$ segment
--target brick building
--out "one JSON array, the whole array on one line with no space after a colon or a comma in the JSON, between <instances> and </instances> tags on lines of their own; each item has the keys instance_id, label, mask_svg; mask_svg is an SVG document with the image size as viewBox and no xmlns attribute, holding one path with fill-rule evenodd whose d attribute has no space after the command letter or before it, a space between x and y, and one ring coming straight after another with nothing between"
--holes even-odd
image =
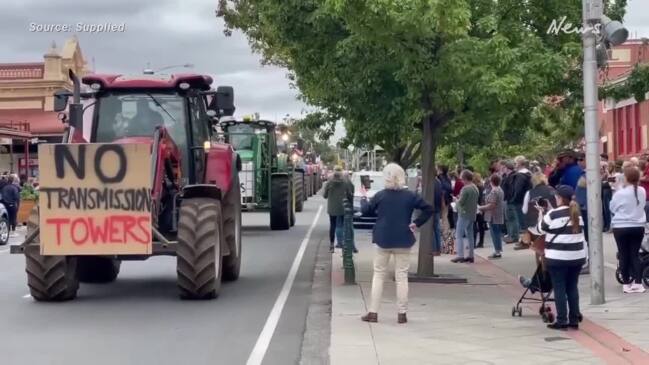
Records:
<instances>
[{"instance_id":1,"label":"brick building","mask_svg":"<svg viewBox=\"0 0 649 365\"><path fill-rule=\"evenodd\" d=\"M616 101L609 98L599 103L598 119L600 124L600 132L601 150L609 154L609 159L626 159L643 154L649 153L649 100L638 103L634 98ZM600 83L615 84L626 80L637 63L649 63L649 39L631 40L613 49L608 71L600 76ZM647 99L649 99L649 89L647 90Z\"/></svg>"},{"instance_id":2,"label":"brick building","mask_svg":"<svg viewBox=\"0 0 649 365\"><path fill-rule=\"evenodd\" d=\"M59 51L55 43L44 55L42 62L8 63L0 63L0 170L16 172L24 176L38 176L37 142L60 142L63 131L62 123L57 118L58 113L53 111L53 93L57 90L65 88L72 89L68 76L68 69L71 69L80 76L86 73L86 64L77 39L75 37L67 40Z\"/></svg>"}]
</instances>

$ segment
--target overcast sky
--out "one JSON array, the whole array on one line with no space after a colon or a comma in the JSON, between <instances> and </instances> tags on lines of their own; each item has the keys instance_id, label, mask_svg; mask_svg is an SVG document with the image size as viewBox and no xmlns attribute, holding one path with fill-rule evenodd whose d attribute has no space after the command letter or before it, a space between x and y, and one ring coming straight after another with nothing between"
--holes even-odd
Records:
<instances>
[{"instance_id":1,"label":"overcast sky","mask_svg":"<svg viewBox=\"0 0 649 365\"><path fill-rule=\"evenodd\" d=\"M0 15L0 62L20 62L41 61L51 42L56 41L59 46L75 33L46 33L30 32L30 23L43 24L69 24L74 27L76 23L97 24L108 22L117 24L126 23L125 33L78 33L82 51L91 66L93 58L97 72L114 73L140 73L149 61L153 68L189 63L194 64L194 71L213 75L217 85L232 85L235 89L235 99L238 115L260 112L263 118L280 119L287 114L298 117L309 108L296 99L297 91L290 89L285 70L273 67L260 66L258 55L252 53L245 38L239 33L227 38L222 33L223 25L214 15L217 0L120 0L100 1L78 0L2 0L2 11ZM649 0L630 0L625 24L631 31L632 36L649 38Z\"/></svg>"}]
</instances>

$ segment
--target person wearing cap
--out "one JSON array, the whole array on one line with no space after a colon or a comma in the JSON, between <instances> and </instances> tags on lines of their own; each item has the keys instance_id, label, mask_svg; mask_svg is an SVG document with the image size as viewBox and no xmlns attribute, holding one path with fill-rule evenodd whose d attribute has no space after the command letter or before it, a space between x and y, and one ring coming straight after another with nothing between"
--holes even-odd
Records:
<instances>
[{"instance_id":1,"label":"person wearing cap","mask_svg":"<svg viewBox=\"0 0 649 365\"><path fill-rule=\"evenodd\" d=\"M544 264L550 275L554 290L555 304L557 311L555 323L549 324L548 328L557 330L578 329L581 318L579 303L578 281L581 269L587 258L585 239L583 233L583 223L577 203L573 200L574 190L570 185L558 185L555 196L557 207L546 212L547 207L536 206L540 213L538 227L539 232L545 234Z\"/></svg>"},{"instance_id":2,"label":"person wearing cap","mask_svg":"<svg viewBox=\"0 0 649 365\"><path fill-rule=\"evenodd\" d=\"M614 194L610 204L610 208L613 215L611 224L618 249L619 265L623 278L632 279L632 283L623 285L623 293L643 293L645 289L642 284L642 267L638 253L644 237L646 217L645 211L646 195L645 189L639 185L640 173L637 168L630 166L624 169L625 181L623 187Z\"/></svg>"},{"instance_id":3,"label":"person wearing cap","mask_svg":"<svg viewBox=\"0 0 649 365\"><path fill-rule=\"evenodd\" d=\"M578 158L578 154L574 151L568 150L560 154L557 158L557 170L559 174L560 178L558 182L559 185L567 185L573 188L573 191L576 188L578 181L582 175L583 171L577 162ZM550 181L551 183L554 181Z\"/></svg>"}]
</instances>

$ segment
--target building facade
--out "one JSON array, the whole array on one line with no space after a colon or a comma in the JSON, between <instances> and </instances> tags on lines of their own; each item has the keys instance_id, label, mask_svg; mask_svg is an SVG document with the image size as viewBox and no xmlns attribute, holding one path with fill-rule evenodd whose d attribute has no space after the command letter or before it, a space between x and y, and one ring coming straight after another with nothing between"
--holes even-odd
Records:
<instances>
[{"instance_id":1,"label":"building facade","mask_svg":"<svg viewBox=\"0 0 649 365\"><path fill-rule=\"evenodd\" d=\"M80 48L78 40L74 37L66 41L60 49L53 43L48 51L44 54L42 62L9 63L0 63L0 170L15 172L23 176L38 176L37 146L38 142L59 142L63 133L63 125L58 119L58 113L53 110L54 92L61 89L71 89L72 85L68 76L68 70L73 70L77 75L81 76L87 73L87 65Z\"/></svg>"},{"instance_id":2,"label":"building facade","mask_svg":"<svg viewBox=\"0 0 649 365\"><path fill-rule=\"evenodd\" d=\"M649 100L638 102L634 97L623 100L614 100L610 98L600 102L598 114L598 118L600 125L600 132L601 150L609 155L610 160L622 160L649 153ZM649 40L631 40L613 49L608 69L600 78L601 83L610 85L626 81L633 69L638 64L649 63ZM648 91L646 99L649 99L649 89Z\"/></svg>"}]
</instances>

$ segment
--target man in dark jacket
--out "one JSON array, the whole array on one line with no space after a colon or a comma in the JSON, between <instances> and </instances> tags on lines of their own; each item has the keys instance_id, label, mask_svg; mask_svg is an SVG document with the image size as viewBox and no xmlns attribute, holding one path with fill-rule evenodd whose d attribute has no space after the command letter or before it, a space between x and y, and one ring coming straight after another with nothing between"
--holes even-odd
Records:
<instances>
[{"instance_id":1,"label":"man in dark jacket","mask_svg":"<svg viewBox=\"0 0 649 365\"><path fill-rule=\"evenodd\" d=\"M20 201L20 191L18 186L14 184L14 177L9 176L6 184L0 192L2 197L2 202L7 210L10 229L11 235L13 236L16 228L17 222L17 215L18 205Z\"/></svg>"},{"instance_id":2,"label":"man in dark jacket","mask_svg":"<svg viewBox=\"0 0 649 365\"><path fill-rule=\"evenodd\" d=\"M501 185L506 203L506 208L505 215L507 234L504 240L507 243L518 242L520 226L516 213L516 209L513 200L515 172L513 162L508 160L503 163L503 181Z\"/></svg>"},{"instance_id":3,"label":"man in dark jacket","mask_svg":"<svg viewBox=\"0 0 649 365\"><path fill-rule=\"evenodd\" d=\"M519 238L521 232L525 232L525 216L522 209L525 195L532 187L531 178L531 173L528 168L529 162L524 156L516 156L515 161L516 171L513 176L512 196L508 204L513 206L515 217L519 231Z\"/></svg>"},{"instance_id":4,"label":"man in dark jacket","mask_svg":"<svg viewBox=\"0 0 649 365\"><path fill-rule=\"evenodd\" d=\"M324 198L327 199L327 212L330 218L329 241L330 239L330 252L334 253L334 240L338 240L336 247L342 248L343 242L343 236L344 208L343 201L346 198L353 202L353 189L349 187L352 184L346 180L343 176L342 168L336 166L332 179L326 183L323 193Z\"/></svg>"},{"instance_id":5,"label":"man in dark jacket","mask_svg":"<svg viewBox=\"0 0 649 365\"><path fill-rule=\"evenodd\" d=\"M438 165L438 174L437 179L439 180L441 188L442 196L444 203L442 210L442 214L440 218L447 221L449 225L444 229L455 229L455 225L453 213L452 209L450 209L452 201L453 191L453 185L450 178L448 174L448 166L442 165Z\"/></svg>"}]
</instances>

